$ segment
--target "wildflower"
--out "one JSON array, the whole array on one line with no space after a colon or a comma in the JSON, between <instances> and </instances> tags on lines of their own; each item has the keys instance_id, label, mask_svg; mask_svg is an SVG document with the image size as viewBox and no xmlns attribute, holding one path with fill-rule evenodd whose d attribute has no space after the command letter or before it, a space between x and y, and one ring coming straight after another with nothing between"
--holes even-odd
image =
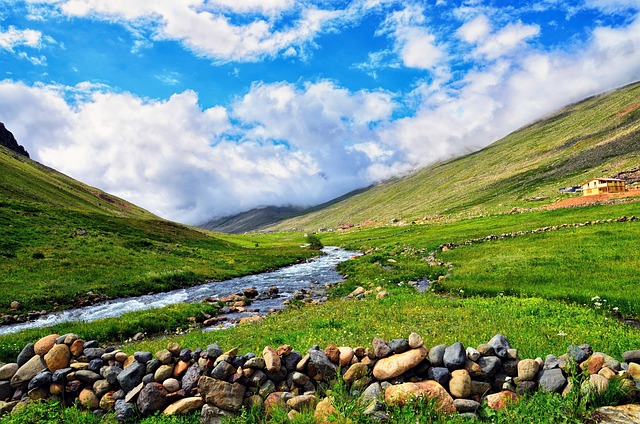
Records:
<instances>
[{"instance_id":1,"label":"wildflower","mask_svg":"<svg viewBox=\"0 0 640 424\"><path fill-rule=\"evenodd\" d=\"M564 331L560 330L557 335L563 337L567 335Z\"/></svg>"}]
</instances>

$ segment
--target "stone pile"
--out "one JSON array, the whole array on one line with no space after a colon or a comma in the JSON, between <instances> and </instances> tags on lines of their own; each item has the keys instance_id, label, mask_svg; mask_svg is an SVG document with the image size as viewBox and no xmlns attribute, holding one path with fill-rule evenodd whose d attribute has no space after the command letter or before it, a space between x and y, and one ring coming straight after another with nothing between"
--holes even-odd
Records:
<instances>
[{"instance_id":1,"label":"stone pile","mask_svg":"<svg viewBox=\"0 0 640 424\"><path fill-rule=\"evenodd\" d=\"M70 406L77 401L84 408L101 413L114 410L118 420L122 421L137 414L142 416L161 411L169 415L201 411L203 423L217 422L221 416L237 414L243 406L259 406L268 414L277 406L289 411L290 416L306 411L315 411L316 422L329 422L331 414L337 414L329 389L330 382L341 379L353 396L357 396L369 415L385 420L387 405L402 405L417 397L433 398L437 407L445 412L474 416L483 401L496 410L518 399L519 395L536 390L566 393L572 388L571 365L578 365L583 374L581 390L603 391L612 379L619 379L632 397L640 386L640 350L626 351L621 362L603 353L593 352L589 345L570 346L567 353L559 357L549 355L544 359L521 359L503 335L497 334L488 343L466 348L460 343L427 347L419 335L413 332L409 337L387 341L376 337L370 347L313 347L304 355L285 345L276 348L266 346L259 357L251 353L239 355L237 347L225 352L216 344L192 351L173 342L159 352L135 352L132 356L113 347L101 347L97 341L82 341L76 334L50 335L24 347L16 362L0 365L0 413L7 413L20 403L39 399L58 398Z\"/></svg>"}]
</instances>

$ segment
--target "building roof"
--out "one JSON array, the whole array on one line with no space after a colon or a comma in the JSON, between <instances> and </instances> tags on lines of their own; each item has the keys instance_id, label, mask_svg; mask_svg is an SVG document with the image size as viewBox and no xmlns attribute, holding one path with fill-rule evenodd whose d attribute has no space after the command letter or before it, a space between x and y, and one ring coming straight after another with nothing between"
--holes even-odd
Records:
<instances>
[{"instance_id":1,"label":"building roof","mask_svg":"<svg viewBox=\"0 0 640 424\"><path fill-rule=\"evenodd\" d=\"M625 180L614 178L592 178L590 179L580 185L584 185L592 181L596 180L602 182L613 182L615 181L624 182Z\"/></svg>"}]
</instances>

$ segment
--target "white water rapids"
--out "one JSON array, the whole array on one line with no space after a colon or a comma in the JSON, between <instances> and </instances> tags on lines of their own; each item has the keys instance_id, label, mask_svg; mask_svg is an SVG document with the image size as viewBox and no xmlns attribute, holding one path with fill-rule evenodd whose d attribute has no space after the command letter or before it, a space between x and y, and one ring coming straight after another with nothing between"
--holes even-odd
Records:
<instances>
[{"instance_id":1,"label":"white water rapids","mask_svg":"<svg viewBox=\"0 0 640 424\"><path fill-rule=\"evenodd\" d=\"M129 312L158 308L179 303L194 303L208 297L221 297L240 292L245 288L254 287L261 293L270 286L278 286L280 297L261 301L257 300L250 306L261 310L282 308L284 300L291 298L295 291L327 283L340 282L343 278L336 272L336 265L360 253L333 247L324 247L324 255L293 265L270 272L246 276L223 281L213 282L178 290L129 298L115 299L85 307L46 314L36 320L22 323L0 326L0 335L15 333L26 329L46 327L66 322L90 322L100 319L117 317Z\"/></svg>"}]
</instances>

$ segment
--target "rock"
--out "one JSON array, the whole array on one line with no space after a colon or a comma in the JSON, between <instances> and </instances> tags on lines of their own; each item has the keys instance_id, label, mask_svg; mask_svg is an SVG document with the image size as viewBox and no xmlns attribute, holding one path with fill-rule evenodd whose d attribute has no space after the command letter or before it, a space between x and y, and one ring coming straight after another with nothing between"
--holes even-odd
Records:
<instances>
[{"instance_id":1,"label":"rock","mask_svg":"<svg viewBox=\"0 0 640 424\"><path fill-rule=\"evenodd\" d=\"M350 365L352 360L355 355L353 348L342 346L338 348L339 352L339 357L338 362L340 366L340 367L344 368Z\"/></svg>"},{"instance_id":2,"label":"rock","mask_svg":"<svg viewBox=\"0 0 640 424\"><path fill-rule=\"evenodd\" d=\"M50 335L43 337L36 342L34 346L34 351L36 355L44 356L55 344L56 339L60 336L57 334L50 334Z\"/></svg>"},{"instance_id":3,"label":"rock","mask_svg":"<svg viewBox=\"0 0 640 424\"><path fill-rule=\"evenodd\" d=\"M10 381L0 381L0 402L4 400L9 399L11 398L14 392L14 388L12 387L11 386Z\"/></svg>"},{"instance_id":4,"label":"rock","mask_svg":"<svg viewBox=\"0 0 640 424\"><path fill-rule=\"evenodd\" d=\"M163 364L166 365L171 363L173 359L173 356L169 350L165 349L158 351L155 355L158 360Z\"/></svg>"},{"instance_id":5,"label":"rock","mask_svg":"<svg viewBox=\"0 0 640 424\"><path fill-rule=\"evenodd\" d=\"M388 380L401 375L412 368L416 366L427 357L427 350L423 347L415 349L412 349L408 351L381 359L377 361L373 369L373 376L379 380Z\"/></svg>"},{"instance_id":6,"label":"rock","mask_svg":"<svg viewBox=\"0 0 640 424\"><path fill-rule=\"evenodd\" d=\"M145 383L141 382L131 390L125 394L124 398L125 402L130 402L136 398L143 388L145 384Z\"/></svg>"},{"instance_id":7,"label":"rock","mask_svg":"<svg viewBox=\"0 0 640 424\"><path fill-rule=\"evenodd\" d=\"M607 406L596 409L591 417L593 421L602 424L619 424L640 423L640 405L634 404L626 404L628 405L614 406ZM629 362L626 358L625 361Z\"/></svg>"},{"instance_id":8,"label":"rock","mask_svg":"<svg viewBox=\"0 0 640 424\"><path fill-rule=\"evenodd\" d=\"M145 351L136 351L138 352L134 352L134 359L139 362L143 364L147 364L149 361L153 360L153 355L151 352Z\"/></svg>"},{"instance_id":9,"label":"rock","mask_svg":"<svg viewBox=\"0 0 640 424\"><path fill-rule=\"evenodd\" d=\"M411 349L415 349L423 346L424 344L423 340L419 334L415 332L412 332L409 336L408 340L409 346Z\"/></svg>"},{"instance_id":10,"label":"rock","mask_svg":"<svg viewBox=\"0 0 640 424\"><path fill-rule=\"evenodd\" d=\"M543 370L548 370L556 368L559 368L559 359L555 356L551 354L550 354L546 356L544 363Z\"/></svg>"},{"instance_id":11,"label":"rock","mask_svg":"<svg viewBox=\"0 0 640 424\"><path fill-rule=\"evenodd\" d=\"M90 388L84 388L78 396L78 400L81 405L87 409L94 410L98 408L100 404L99 400L95 393Z\"/></svg>"},{"instance_id":12,"label":"rock","mask_svg":"<svg viewBox=\"0 0 640 424\"><path fill-rule=\"evenodd\" d=\"M92 371L86 370L80 370L75 372L75 378L78 380L88 383L92 385L97 381L103 378L102 377L102 376Z\"/></svg>"},{"instance_id":13,"label":"rock","mask_svg":"<svg viewBox=\"0 0 640 424\"><path fill-rule=\"evenodd\" d=\"M179 343L174 342L170 342L167 346L167 350L171 353L173 357L179 357L182 347Z\"/></svg>"},{"instance_id":14,"label":"rock","mask_svg":"<svg viewBox=\"0 0 640 424\"><path fill-rule=\"evenodd\" d=\"M472 377L477 377L483 375L483 373L482 369L478 363L477 365L477 363L467 359L465 363L464 369L467 370Z\"/></svg>"},{"instance_id":15,"label":"rock","mask_svg":"<svg viewBox=\"0 0 640 424\"><path fill-rule=\"evenodd\" d=\"M495 351L493 347L491 345L487 344L480 344L477 348L478 352L483 356L493 356L495 355Z\"/></svg>"},{"instance_id":16,"label":"rock","mask_svg":"<svg viewBox=\"0 0 640 424\"><path fill-rule=\"evenodd\" d=\"M372 401L378 400L383 398L384 393L381 384L378 382L374 382L369 385L363 392L360 398L360 404L366 404Z\"/></svg>"},{"instance_id":17,"label":"rock","mask_svg":"<svg viewBox=\"0 0 640 424\"><path fill-rule=\"evenodd\" d=\"M334 346L333 344L329 344L325 349L325 354L330 361L334 363L338 363L340 353L338 347Z\"/></svg>"},{"instance_id":18,"label":"rock","mask_svg":"<svg viewBox=\"0 0 640 424\"><path fill-rule=\"evenodd\" d=\"M501 391L501 392L489 395L486 398L487 403L488 407L496 411L505 408L508 404L512 403L516 403L518 399L515 393L510 391Z\"/></svg>"},{"instance_id":19,"label":"rock","mask_svg":"<svg viewBox=\"0 0 640 424\"><path fill-rule=\"evenodd\" d=\"M117 383L117 378L119 374L123 371L122 369L116 366L107 366L102 369L101 372L102 377L107 380L110 385L115 386Z\"/></svg>"},{"instance_id":20,"label":"rock","mask_svg":"<svg viewBox=\"0 0 640 424\"><path fill-rule=\"evenodd\" d=\"M68 346L64 344L55 344L44 356L44 360L48 369L53 372L58 371L56 370L66 368L69 366L69 362L71 358L71 352Z\"/></svg>"},{"instance_id":21,"label":"rock","mask_svg":"<svg viewBox=\"0 0 640 424\"><path fill-rule=\"evenodd\" d=\"M10 380L15 374L19 368L19 367L18 363L9 363L0 367L0 380Z\"/></svg>"},{"instance_id":22,"label":"rock","mask_svg":"<svg viewBox=\"0 0 640 424\"><path fill-rule=\"evenodd\" d=\"M448 387L450 379L450 374L448 369L444 367L429 367L427 374L428 379L433 380L437 382L444 387Z\"/></svg>"},{"instance_id":23,"label":"rock","mask_svg":"<svg viewBox=\"0 0 640 424\"><path fill-rule=\"evenodd\" d=\"M260 385L258 393L261 397L265 398L276 391L276 387L274 382L271 380L265 380L262 385Z\"/></svg>"},{"instance_id":24,"label":"rock","mask_svg":"<svg viewBox=\"0 0 640 424\"><path fill-rule=\"evenodd\" d=\"M561 369L559 368L554 368L543 370L538 381L540 389L548 392L552 392L560 393L567 383L567 381Z\"/></svg>"},{"instance_id":25,"label":"rock","mask_svg":"<svg viewBox=\"0 0 640 424\"><path fill-rule=\"evenodd\" d=\"M114 399L114 393L116 392L108 392L101 397L99 405L100 409L102 409L106 411L110 411L114 409L115 407L116 399Z\"/></svg>"},{"instance_id":26,"label":"rock","mask_svg":"<svg viewBox=\"0 0 640 424\"><path fill-rule=\"evenodd\" d=\"M131 403L126 402L122 399L118 399L120 400L116 400L114 409L115 409L117 421L121 423L131 419L135 416L135 405Z\"/></svg>"},{"instance_id":27,"label":"rock","mask_svg":"<svg viewBox=\"0 0 640 424\"><path fill-rule=\"evenodd\" d=\"M144 415L157 411L164 410L167 406L168 402L166 397L168 392L161 384L153 382L145 385L139 394L136 404L140 413Z\"/></svg>"},{"instance_id":28,"label":"rock","mask_svg":"<svg viewBox=\"0 0 640 424\"><path fill-rule=\"evenodd\" d=\"M539 370L539 364L535 360L531 359L525 359L518 362L517 368L518 378L520 380L533 381L535 377Z\"/></svg>"},{"instance_id":29,"label":"rock","mask_svg":"<svg viewBox=\"0 0 640 424\"><path fill-rule=\"evenodd\" d=\"M205 402L210 403L222 409L233 411L238 411L241 407L243 402L243 398L246 390L244 386L238 383L233 384L211 378L209 377L203 376L199 378L198 386L198 390L205 400Z\"/></svg>"},{"instance_id":30,"label":"rock","mask_svg":"<svg viewBox=\"0 0 640 424\"><path fill-rule=\"evenodd\" d=\"M185 391L188 396L194 394L193 393L197 387L198 381L202 374L202 371L198 364L194 364L189 367L182 379L182 387Z\"/></svg>"},{"instance_id":31,"label":"rock","mask_svg":"<svg viewBox=\"0 0 640 424\"><path fill-rule=\"evenodd\" d=\"M100 348L98 347L94 347L88 348L85 346L83 354L90 360L99 359L105 354L105 349Z\"/></svg>"},{"instance_id":32,"label":"rock","mask_svg":"<svg viewBox=\"0 0 640 424\"><path fill-rule=\"evenodd\" d=\"M407 339L399 338L401 339L394 339L389 342L389 346L393 354L399 354L407 351L410 349L409 344Z\"/></svg>"},{"instance_id":33,"label":"rock","mask_svg":"<svg viewBox=\"0 0 640 424\"><path fill-rule=\"evenodd\" d=\"M244 366L245 368L260 369L265 369L266 365L265 361L263 358L257 357L253 357L245 362Z\"/></svg>"},{"instance_id":34,"label":"rock","mask_svg":"<svg viewBox=\"0 0 640 424\"><path fill-rule=\"evenodd\" d=\"M162 384L168 393L173 393L179 390L180 390L180 383L177 379L173 378L170 378L165 380Z\"/></svg>"},{"instance_id":35,"label":"rock","mask_svg":"<svg viewBox=\"0 0 640 424\"><path fill-rule=\"evenodd\" d=\"M514 378L518 376L518 366L519 362L518 360L510 359L503 359L502 362L502 370L506 375L510 377L514 377Z\"/></svg>"},{"instance_id":36,"label":"rock","mask_svg":"<svg viewBox=\"0 0 640 424\"><path fill-rule=\"evenodd\" d=\"M324 351L316 350L309 350L310 362L314 365L318 372L323 376L325 380L329 380L336 375L336 366L329 360Z\"/></svg>"},{"instance_id":37,"label":"rock","mask_svg":"<svg viewBox=\"0 0 640 424\"><path fill-rule=\"evenodd\" d=\"M224 410L215 406L215 405L205 403L202 407L201 416L199 424L221 424L224 418L236 416L234 412Z\"/></svg>"},{"instance_id":38,"label":"rock","mask_svg":"<svg viewBox=\"0 0 640 424\"><path fill-rule=\"evenodd\" d=\"M592 355L592 356L580 364L580 369L587 370L589 374L597 374L602 368L604 364L604 357L600 355Z\"/></svg>"},{"instance_id":39,"label":"rock","mask_svg":"<svg viewBox=\"0 0 640 424\"><path fill-rule=\"evenodd\" d=\"M570 345L567 352L571 358L573 358L575 362L579 364L586 360L587 359L589 355L586 351L579 347L574 345Z\"/></svg>"},{"instance_id":40,"label":"rock","mask_svg":"<svg viewBox=\"0 0 640 424\"><path fill-rule=\"evenodd\" d=\"M73 357L78 357L82 355L84 350L84 341L78 339L73 342L72 343L70 347L70 351Z\"/></svg>"},{"instance_id":41,"label":"rock","mask_svg":"<svg viewBox=\"0 0 640 424\"><path fill-rule=\"evenodd\" d=\"M500 334L496 334L487 344L493 348L496 355L500 358L506 358L508 349L512 349L508 341L504 335Z\"/></svg>"},{"instance_id":42,"label":"rock","mask_svg":"<svg viewBox=\"0 0 640 424\"><path fill-rule=\"evenodd\" d=\"M103 379L96 381L93 385L93 390L94 392L99 398L105 395L111 389L110 385L107 380Z\"/></svg>"},{"instance_id":43,"label":"rock","mask_svg":"<svg viewBox=\"0 0 640 424\"><path fill-rule=\"evenodd\" d=\"M622 354L623 361L629 363L636 363L640 364L640 350L629 350L631 351L627 351Z\"/></svg>"},{"instance_id":44,"label":"rock","mask_svg":"<svg viewBox=\"0 0 640 424\"><path fill-rule=\"evenodd\" d=\"M288 355L281 358L281 362L283 367L285 367L287 371L292 372L290 371L295 371L296 369L297 364L301 361L302 357L297 351L293 350L288 354Z\"/></svg>"},{"instance_id":45,"label":"rock","mask_svg":"<svg viewBox=\"0 0 640 424\"><path fill-rule=\"evenodd\" d=\"M44 387L48 387L52 382L52 373L45 369L39 373L30 380L28 384L27 390L30 391L37 388Z\"/></svg>"},{"instance_id":46,"label":"rock","mask_svg":"<svg viewBox=\"0 0 640 424\"><path fill-rule=\"evenodd\" d=\"M472 347L467 347L466 352L467 358L471 361L475 362L479 359L481 355L480 352Z\"/></svg>"},{"instance_id":47,"label":"rock","mask_svg":"<svg viewBox=\"0 0 640 424\"><path fill-rule=\"evenodd\" d=\"M487 394L491 391L492 387L491 383L487 382L474 380L472 378L471 383L471 391L470 396L472 397L475 395L481 396L481 397L486 395Z\"/></svg>"},{"instance_id":48,"label":"rock","mask_svg":"<svg viewBox=\"0 0 640 424\"><path fill-rule=\"evenodd\" d=\"M517 382L517 386L516 390L517 394L523 395L525 394L532 393L537 387L537 382L535 381L523 380L518 380Z\"/></svg>"},{"instance_id":49,"label":"rock","mask_svg":"<svg viewBox=\"0 0 640 424\"><path fill-rule=\"evenodd\" d=\"M444 367L444 360L443 362L444 354L446 349L446 345L442 344L433 347L429 350L428 359L432 366L437 367Z\"/></svg>"},{"instance_id":50,"label":"rock","mask_svg":"<svg viewBox=\"0 0 640 424\"><path fill-rule=\"evenodd\" d=\"M424 397L430 399L434 399L435 403L435 408L446 413L452 413L456 411L453 399L445 389L435 381L427 380L416 383L406 383L390 386L386 389L384 394L386 403L393 406L401 406L413 400Z\"/></svg>"},{"instance_id":51,"label":"rock","mask_svg":"<svg viewBox=\"0 0 640 424\"><path fill-rule=\"evenodd\" d=\"M480 403L476 401L468 399L455 399L454 402L456 409L459 413L474 412L480 407Z\"/></svg>"},{"instance_id":52,"label":"rock","mask_svg":"<svg viewBox=\"0 0 640 424\"><path fill-rule=\"evenodd\" d=\"M314 420L316 424L328 424L332 423L339 422L338 412L333 403L333 398L327 397L320 401L316 406L314 413Z\"/></svg>"},{"instance_id":53,"label":"rock","mask_svg":"<svg viewBox=\"0 0 640 424\"><path fill-rule=\"evenodd\" d=\"M176 415L189 414L199 409L203 406L204 402L201 396L194 397L190 397L179 400L173 403L166 408L163 412L164 415L172 416Z\"/></svg>"},{"instance_id":54,"label":"rock","mask_svg":"<svg viewBox=\"0 0 640 424\"><path fill-rule=\"evenodd\" d=\"M280 358L277 353L272 347L266 346L263 350L262 354L265 364L266 369L270 372L279 372L281 368L281 362Z\"/></svg>"},{"instance_id":55,"label":"rock","mask_svg":"<svg viewBox=\"0 0 640 424\"><path fill-rule=\"evenodd\" d=\"M67 377L74 370L71 368L63 368L65 369L60 369L54 372L52 376L52 381L53 383L64 384Z\"/></svg>"},{"instance_id":56,"label":"rock","mask_svg":"<svg viewBox=\"0 0 640 424\"><path fill-rule=\"evenodd\" d=\"M592 374L594 375L590 375L589 380L582 383L581 388L583 393L596 392L594 393L600 394L604 393L607 389L609 385L609 381L604 377L597 374Z\"/></svg>"},{"instance_id":57,"label":"rock","mask_svg":"<svg viewBox=\"0 0 640 424\"><path fill-rule=\"evenodd\" d=\"M295 410L301 412L308 410L312 410L315 408L317 401L315 395L299 395L287 400L286 405Z\"/></svg>"},{"instance_id":58,"label":"rock","mask_svg":"<svg viewBox=\"0 0 640 424\"><path fill-rule=\"evenodd\" d=\"M34 344L33 343L29 343L24 347L18 356L17 359L18 366L20 367L27 363L33 356L35 356Z\"/></svg>"},{"instance_id":59,"label":"rock","mask_svg":"<svg viewBox=\"0 0 640 424\"><path fill-rule=\"evenodd\" d=\"M214 343L207 346L206 353L207 351L207 358L211 359L215 361L223 352L221 348L218 344Z\"/></svg>"},{"instance_id":60,"label":"rock","mask_svg":"<svg viewBox=\"0 0 640 424\"><path fill-rule=\"evenodd\" d=\"M235 373L236 369L229 363L225 361L221 361L217 366L215 366L211 373L211 376L220 380L226 380Z\"/></svg>"},{"instance_id":61,"label":"rock","mask_svg":"<svg viewBox=\"0 0 640 424\"><path fill-rule=\"evenodd\" d=\"M11 379L11 386L15 388L19 388L26 387L29 381L39 373L46 369L46 365L43 360L41 356L35 355L30 359L23 365L18 369Z\"/></svg>"},{"instance_id":62,"label":"rock","mask_svg":"<svg viewBox=\"0 0 640 424\"><path fill-rule=\"evenodd\" d=\"M617 375L614 371L607 367L603 367L598 373L600 375L601 375L609 380L616 377Z\"/></svg>"},{"instance_id":63,"label":"rock","mask_svg":"<svg viewBox=\"0 0 640 424\"><path fill-rule=\"evenodd\" d=\"M454 398L466 398L470 395L471 391L471 378L468 372L462 369L463 370L454 370L451 374L451 378L449 382L449 391Z\"/></svg>"},{"instance_id":64,"label":"rock","mask_svg":"<svg viewBox=\"0 0 640 424\"><path fill-rule=\"evenodd\" d=\"M146 372L146 366L143 364L136 361L126 368L118 374L117 379L120 386L125 392L129 392L141 382Z\"/></svg>"},{"instance_id":65,"label":"rock","mask_svg":"<svg viewBox=\"0 0 640 424\"><path fill-rule=\"evenodd\" d=\"M353 382L360 379L369 374L369 367L365 364L359 362L355 363L349 367L343 376L343 380L348 384L353 384Z\"/></svg>"},{"instance_id":66,"label":"rock","mask_svg":"<svg viewBox=\"0 0 640 424\"><path fill-rule=\"evenodd\" d=\"M461 342L457 342L447 347L446 346L443 358L444 366L450 370L454 370L463 368L466 362L466 352Z\"/></svg>"},{"instance_id":67,"label":"rock","mask_svg":"<svg viewBox=\"0 0 640 424\"><path fill-rule=\"evenodd\" d=\"M391 352L390 346L382 338L375 337L372 342L375 358L383 358L388 356Z\"/></svg>"},{"instance_id":68,"label":"rock","mask_svg":"<svg viewBox=\"0 0 640 424\"><path fill-rule=\"evenodd\" d=\"M291 381L297 385L302 386L304 386L310 379L307 375L299 372L295 372L289 375L291 375ZM345 375L346 377L346 372Z\"/></svg>"},{"instance_id":69,"label":"rock","mask_svg":"<svg viewBox=\"0 0 640 424\"><path fill-rule=\"evenodd\" d=\"M154 376L154 380L159 383L161 383L165 380L172 377L173 375L173 366L171 365L162 365L155 371ZM146 366L145 369L146 371Z\"/></svg>"}]
</instances>

